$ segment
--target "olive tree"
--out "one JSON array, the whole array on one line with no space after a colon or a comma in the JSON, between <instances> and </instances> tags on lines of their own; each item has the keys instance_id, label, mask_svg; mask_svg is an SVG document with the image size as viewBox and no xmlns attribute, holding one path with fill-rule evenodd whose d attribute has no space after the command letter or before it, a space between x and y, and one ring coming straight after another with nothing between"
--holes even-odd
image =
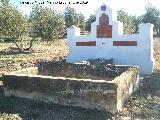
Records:
<instances>
[{"instance_id":1,"label":"olive tree","mask_svg":"<svg viewBox=\"0 0 160 120\"><path fill-rule=\"evenodd\" d=\"M17 43L22 41L22 36L27 34L29 30L27 29L29 29L28 22L27 20L19 10L12 5L8 3L9 4L1 4L0 7L0 35L4 37L5 38L12 38L12 39L17 47L19 51L20 49L20 51L24 48L21 48L19 44Z\"/></svg>"},{"instance_id":2,"label":"olive tree","mask_svg":"<svg viewBox=\"0 0 160 120\"><path fill-rule=\"evenodd\" d=\"M154 25L154 31L156 31L159 36L160 34L160 11L155 7L151 4L150 3L145 6L145 11L146 11L143 17L142 21L145 23L150 23Z\"/></svg>"},{"instance_id":3,"label":"olive tree","mask_svg":"<svg viewBox=\"0 0 160 120\"><path fill-rule=\"evenodd\" d=\"M95 22L96 20L96 16L91 14L89 18L87 19L86 23L85 30L90 32L91 30L91 23Z\"/></svg>"},{"instance_id":4,"label":"olive tree","mask_svg":"<svg viewBox=\"0 0 160 120\"><path fill-rule=\"evenodd\" d=\"M39 7L38 5L33 7L29 17L29 21L30 21L32 27L31 27L32 29L30 33L30 35L34 38L39 37L43 39L41 40L48 41L53 41L59 38L63 37L63 36L65 32L65 23L63 14L57 13L53 10L49 8L40 6Z\"/></svg>"},{"instance_id":5,"label":"olive tree","mask_svg":"<svg viewBox=\"0 0 160 120\"><path fill-rule=\"evenodd\" d=\"M81 13L76 12L76 10L75 9L70 7L66 7L65 10L64 14L65 16L65 24L67 28L72 27L70 26L74 25L78 27L82 29L80 30L85 30L85 18L83 14Z\"/></svg>"},{"instance_id":6,"label":"olive tree","mask_svg":"<svg viewBox=\"0 0 160 120\"><path fill-rule=\"evenodd\" d=\"M123 22L123 28L124 26L123 31L125 34L130 34L135 32L136 30L134 29L136 29L134 21L135 21L136 17L134 16L128 15L128 14L125 10L121 9L122 10L117 11L118 15L117 19L119 19L117 20Z\"/></svg>"}]
</instances>

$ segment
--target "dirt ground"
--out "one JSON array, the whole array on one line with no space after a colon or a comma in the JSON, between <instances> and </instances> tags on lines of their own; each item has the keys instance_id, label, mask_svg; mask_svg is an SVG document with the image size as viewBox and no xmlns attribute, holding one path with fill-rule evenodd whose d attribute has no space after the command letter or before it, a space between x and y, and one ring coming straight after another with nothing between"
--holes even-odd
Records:
<instances>
[{"instance_id":1,"label":"dirt ground","mask_svg":"<svg viewBox=\"0 0 160 120\"><path fill-rule=\"evenodd\" d=\"M49 43L51 44L45 43L41 43L37 44L37 43L32 47L31 51L20 52L12 49L10 49L15 47L16 46L12 43L0 43L0 74L5 73L3 72L8 72L17 70L29 67L35 66L41 61L58 61L64 59L68 54L68 49L66 45L66 40L61 40L57 43Z\"/></svg>"},{"instance_id":2,"label":"dirt ground","mask_svg":"<svg viewBox=\"0 0 160 120\"><path fill-rule=\"evenodd\" d=\"M27 120L108 120L110 114L103 111L89 110L81 108L71 107L67 107L59 105L42 103L42 102L33 101L25 99L13 97L3 97L3 84L4 83L0 82L0 120L22 120L20 119ZM113 118L119 120L123 119L128 120L132 119L133 120L160 120L160 39L155 37L154 42L154 47L155 69L153 75L149 76L141 76L141 81L139 89L125 102L124 108L122 112L116 114ZM8 66L4 66L0 64L1 65L0 70L1 73L12 71L19 69L25 68L31 66L36 66L38 63L38 61L47 60L59 60L63 59L67 56L68 52L65 42L59 44L47 45L37 45L33 48L31 53L21 53L13 51L10 51L9 46L5 45L5 47L0 47L0 61L5 64L5 61L11 61ZM0 45L0 46L4 46L4 45Z\"/></svg>"}]
</instances>

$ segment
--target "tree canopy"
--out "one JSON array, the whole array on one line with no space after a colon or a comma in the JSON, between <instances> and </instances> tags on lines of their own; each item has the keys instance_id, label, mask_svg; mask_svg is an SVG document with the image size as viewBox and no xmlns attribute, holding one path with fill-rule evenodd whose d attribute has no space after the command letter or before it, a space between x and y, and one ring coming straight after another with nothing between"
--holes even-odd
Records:
<instances>
[{"instance_id":1,"label":"tree canopy","mask_svg":"<svg viewBox=\"0 0 160 120\"><path fill-rule=\"evenodd\" d=\"M144 15L143 16L142 22L143 21L145 23L150 23L154 25L154 31L156 31L159 36L160 34L160 11L155 7L151 4L150 3L145 6L145 11L146 11Z\"/></svg>"},{"instance_id":2,"label":"tree canopy","mask_svg":"<svg viewBox=\"0 0 160 120\"><path fill-rule=\"evenodd\" d=\"M18 9L17 9L13 6L9 4L4 4L0 6L0 33L1 34L5 37L9 37L17 39L23 35L26 34L27 30L27 19L22 15L23 14L19 12Z\"/></svg>"},{"instance_id":3,"label":"tree canopy","mask_svg":"<svg viewBox=\"0 0 160 120\"><path fill-rule=\"evenodd\" d=\"M96 16L92 14L91 14L89 18L87 19L85 29L87 31L91 31L91 23L95 22L96 20Z\"/></svg>"},{"instance_id":4,"label":"tree canopy","mask_svg":"<svg viewBox=\"0 0 160 120\"><path fill-rule=\"evenodd\" d=\"M70 7L66 7L65 10L64 14L65 16L65 22L66 28L68 28L72 26L73 25L74 25L78 27L82 29L80 30L84 30L85 28L85 18L83 14L81 13L76 12L76 10L75 9Z\"/></svg>"},{"instance_id":5,"label":"tree canopy","mask_svg":"<svg viewBox=\"0 0 160 120\"><path fill-rule=\"evenodd\" d=\"M43 39L44 40L48 41L52 41L57 39L63 37L63 36L65 32L65 23L63 15L59 13L57 13L53 10L49 8L40 6L34 6L32 9L31 14L30 12L29 20L31 24L32 28L31 33L30 33L32 37L39 37Z\"/></svg>"},{"instance_id":6,"label":"tree canopy","mask_svg":"<svg viewBox=\"0 0 160 120\"><path fill-rule=\"evenodd\" d=\"M21 49L17 42L21 42L23 40L21 39L23 35L27 35L29 30L28 22L26 17L24 16L23 15L19 10L12 5L8 3L4 2L6 3L1 4L0 7L0 33L1 37L6 38L12 38L12 42L13 40L19 50L22 50L22 47Z\"/></svg>"},{"instance_id":7,"label":"tree canopy","mask_svg":"<svg viewBox=\"0 0 160 120\"><path fill-rule=\"evenodd\" d=\"M123 22L123 31L125 34L134 33L135 32L135 28L134 24L135 16L128 15L128 13L124 10L122 9L116 12L118 13L117 20Z\"/></svg>"}]
</instances>

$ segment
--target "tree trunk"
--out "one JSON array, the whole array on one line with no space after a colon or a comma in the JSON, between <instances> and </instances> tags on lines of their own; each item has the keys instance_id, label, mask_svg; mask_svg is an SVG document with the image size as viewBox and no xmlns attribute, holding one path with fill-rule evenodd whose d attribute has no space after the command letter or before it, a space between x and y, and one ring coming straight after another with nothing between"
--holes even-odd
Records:
<instances>
[{"instance_id":1,"label":"tree trunk","mask_svg":"<svg viewBox=\"0 0 160 120\"><path fill-rule=\"evenodd\" d=\"M30 42L30 43L29 47L24 49L19 47L19 46L15 39L13 39L13 41L19 51L28 51L32 48L33 44L33 42L35 39L34 37Z\"/></svg>"},{"instance_id":2,"label":"tree trunk","mask_svg":"<svg viewBox=\"0 0 160 120\"><path fill-rule=\"evenodd\" d=\"M33 42L35 39L34 37L30 42L30 44L28 48L24 49L25 51L29 51L32 47L33 46Z\"/></svg>"},{"instance_id":3,"label":"tree trunk","mask_svg":"<svg viewBox=\"0 0 160 120\"><path fill-rule=\"evenodd\" d=\"M156 31L157 35L160 35L160 29L156 28Z\"/></svg>"},{"instance_id":4,"label":"tree trunk","mask_svg":"<svg viewBox=\"0 0 160 120\"><path fill-rule=\"evenodd\" d=\"M158 29L158 31L157 35L160 36L160 29Z\"/></svg>"},{"instance_id":5,"label":"tree trunk","mask_svg":"<svg viewBox=\"0 0 160 120\"><path fill-rule=\"evenodd\" d=\"M14 42L16 46L19 51L23 51L22 50L17 43L15 39L13 39L13 43Z\"/></svg>"}]
</instances>

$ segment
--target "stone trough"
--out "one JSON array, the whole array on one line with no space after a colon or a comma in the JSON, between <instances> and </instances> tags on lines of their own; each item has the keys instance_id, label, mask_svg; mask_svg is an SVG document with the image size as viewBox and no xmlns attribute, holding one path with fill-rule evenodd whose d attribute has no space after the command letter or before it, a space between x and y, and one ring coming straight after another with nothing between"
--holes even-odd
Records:
<instances>
[{"instance_id":1,"label":"stone trough","mask_svg":"<svg viewBox=\"0 0 160 120\"><path fill-rule=\"evenodd\" d=\"M43 64L41 64L37 67L33 67L22 70L4 74L3 76L4 92L5 96L14 96L53 103L70 106L76 106L83 107L89 109L93 109L104 110L109 111L113 113L122 109L123 104L127 97L138 87L139 77L139 71L138 67L134 66L112 65L95 65L79 64L75 64L63 62L50 62Z\"/></svg>"}]
</instances>

